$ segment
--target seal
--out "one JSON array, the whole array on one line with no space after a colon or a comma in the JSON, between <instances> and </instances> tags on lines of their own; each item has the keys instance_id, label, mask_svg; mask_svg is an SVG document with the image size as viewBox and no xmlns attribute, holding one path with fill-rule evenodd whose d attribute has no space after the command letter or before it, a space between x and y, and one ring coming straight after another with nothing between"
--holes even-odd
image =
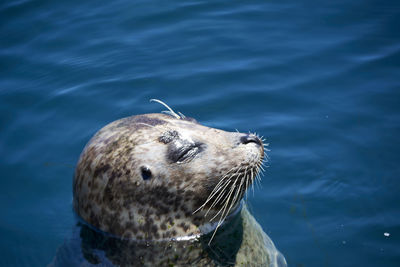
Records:
<instances>
[{"instance_id":1,"label":"seal","mask_svg":"<svg viewBox=\"0 0 400 267\"><path fill-rule=\"evenodd\" d=\"M96 133L84 148L77 165L73 183L73 202L74 210L83 223L86 232L94 231L90 236L101 234L103 244L113 243L113 248L118 247L118 256L112 257L111 263L119 265L180 266L184 265L211 266L225 265L234 266L268 266L286 265L284 259L241 201L246 191L260 176L260 171L263 167L264 145L262 139L255 135L236 132L229 132L204 126L200 124L194 119L176 113L160 100L152 100L162 104L169 110L161 114L147 114L128 117L110 123ZM171 253L165 253L166 247L180 253L171 258ZM222 244L228 240L236 240L228 244L228 251ZM221 253L216 255L213 246ZM144 243L146 249L140 249ZM108 251L106 255L114 254ZM188 243L192 248L188 250Z\"/></svg>"}]
</instances>

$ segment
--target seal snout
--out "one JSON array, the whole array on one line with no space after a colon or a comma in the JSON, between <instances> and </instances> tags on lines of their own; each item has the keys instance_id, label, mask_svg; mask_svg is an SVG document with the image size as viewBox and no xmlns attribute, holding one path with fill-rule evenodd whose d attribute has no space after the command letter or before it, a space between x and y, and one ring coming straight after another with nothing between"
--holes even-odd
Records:
<instances>
[{"instance_id":1,"label":"seal snout","mask_svg":"<svg viewBox=\"0 0 400 267\"><path fill-rule=\"evenodd\" d=\"M247 134L245 135L240 138L240 142L243 144L254 143L260 146L263 146L262 142L256 135L252 134Z\"/></svg>"}]
</instances>

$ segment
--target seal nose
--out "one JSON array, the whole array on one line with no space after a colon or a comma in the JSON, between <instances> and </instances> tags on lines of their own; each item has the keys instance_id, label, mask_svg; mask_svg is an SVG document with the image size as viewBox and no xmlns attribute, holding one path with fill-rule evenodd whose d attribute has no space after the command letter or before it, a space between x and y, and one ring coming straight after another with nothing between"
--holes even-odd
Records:
<instances>
[{"instance_id":1,"label":"seal nose","mask_svg":"<svg viewBox=\"0 0 400 267\"><path fill-rule=\"evenodd\" d=\"M243 144L254 143L259 144L257 145L262 146L262 143L260 139L256 136L252 134L247 134L245 135L240 138L240 142Z\"/></svg>"}]
</instances>

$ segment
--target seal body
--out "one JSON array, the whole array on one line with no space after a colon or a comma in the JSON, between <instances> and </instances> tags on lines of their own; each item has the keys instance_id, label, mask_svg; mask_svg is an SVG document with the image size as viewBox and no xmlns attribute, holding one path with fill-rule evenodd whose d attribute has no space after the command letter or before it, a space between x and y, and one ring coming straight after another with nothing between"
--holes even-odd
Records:
<instances>
[{"instance_id":1,"label":"seal body","mask_svg":"<svg viewBox=\"0 0 400 267\"><path fill-rule=\"evenodd\" d=\"M106 238L120 240L118 261L114 257L113 263L119 265L150 265L167 266L171 264L178 266L190 264L200 266L231 265L256 266L261 263L265 265L276 265L278 253L273 244L245 208L241 208L240 202L246 190L254 181L264 158L264 149L262 141L256 135L233 132L227 132L198 124L195 120L181 116L170 116L163 114L146 114L121 119L109 124L96 133L83 150L77 165L73 181L74 207L77 214L87 225L90 229L107 233ZM242 229L237 247L227 254L232 254L226 261L215 259L207 249L218 243L219 232L229 233L229 221L233 225L232 229ZM165 244L187 253L178 253L176 259L158 257L159 261L155 263L153 255L148 258L141 256L132 260L132 255L138 255L138 244L153 244L156 252L160 246L165 250ZM187 252L189 246L193 254Z\"/></svg>"}]
</instances>

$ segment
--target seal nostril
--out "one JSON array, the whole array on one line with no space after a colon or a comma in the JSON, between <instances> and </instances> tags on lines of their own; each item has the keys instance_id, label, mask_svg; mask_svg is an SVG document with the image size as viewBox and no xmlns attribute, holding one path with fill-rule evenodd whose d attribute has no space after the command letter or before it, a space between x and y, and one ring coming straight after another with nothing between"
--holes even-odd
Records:
<instances>
[{"instance_id":1,"label":"seal nostril","mask_svg":"<svg viewBox=\"0 0 400 267\"><path fill-rule=\"evenodd\" d=\"M240 141L242 144L255 143L261 146L262 146L262 143L260 139L256 136L252 134L246 134L246 135L241 137L240 140Z\"/></svg>"}]
</instances>

